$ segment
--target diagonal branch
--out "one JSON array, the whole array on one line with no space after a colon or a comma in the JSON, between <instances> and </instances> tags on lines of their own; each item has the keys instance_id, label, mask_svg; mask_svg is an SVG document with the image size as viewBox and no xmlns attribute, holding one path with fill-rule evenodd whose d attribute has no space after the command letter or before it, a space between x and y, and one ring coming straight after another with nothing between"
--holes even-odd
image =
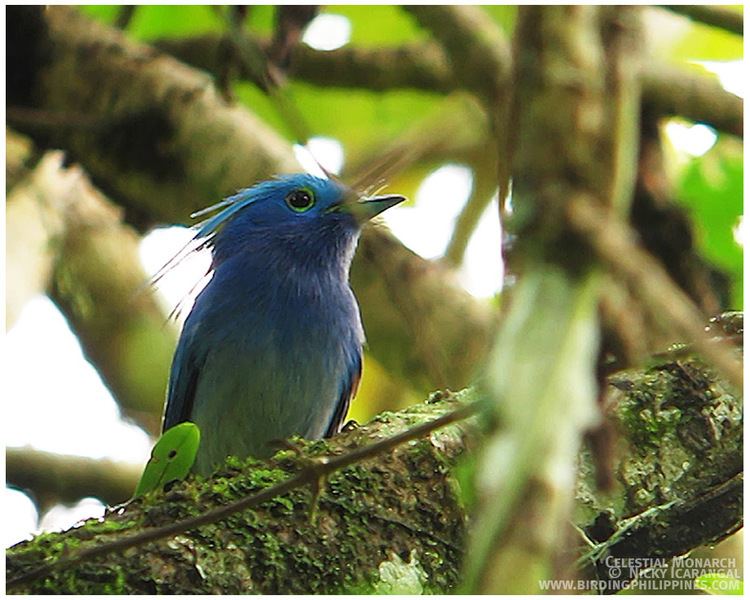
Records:
<instances>
[{"instance_id":1,"label":"diagonal branch","mask_svg":"<svg viewBox=\"0 0 750 600\"><path fill-rule=\"evenodd\" d=\"M391 451L406 443L423 437L445 426L462 421L478 412L479 403L474 402L463 405L440 416L370 444L361 445L342 453L330 456L315 456L305 461L302 469L295 475L279 483L193 516L157 527L147 528L130 535L125 535L112 540L89 545L71 554L48 561L9 580L8 584L12 589L22 584L38 581L55 571L64 570L87 561L104 558L114 552L120 552L155 541L170 538L210 524L215 524L233 515L305 486L311 486L313 493L313 503L317 501L316 494L321 481L338 470Z\"/></svg>"},{"instance_id":2,"label":"diagonal branch","mask_svg":"<svg viewBox=\"0 0 750 600\"><path fill-rule=\"evenodd\" d=\"M14 188L8 198L8 300L9 324L32 294L49 293L77 334L86 356L97 368L124 414L152 433L158 432L168 367L175 341L175 332L169 325L154 295L141 289L146 278L138 253L139 235L122 221L122 212L95 189L79 167L64 168L62 152L47 152L26 179Z\"/></svg>"},{"instance_id":3,"label":"diagonal branch","mask_svg":"<svg viewBox=\"0 0 750 600\"><path fill-rule=\"evenodd\" d=\"M511 72L511 57L510 44L498 26L493 22L482 8L468 5L441 5L437 6L415 5L405 5L404 9L412 14L423 27L429 30L446 51L456 79L470 89L484 90L492 99L508 85Z\"/></svg>"},{"instance_id":4,"label":"diagonal branch","mask_svg":"<svg viewBox=\"0 0 750 600\"><path fill-rule=\"evenodd\" d=\"M714 544L737 532L742 526L742 512L744 475L740 473L711 487L698 497L674 500L652 508L624 521L608 540L596 545L578 561L586 573L604 584L609 593L619 592L639 574L639 568L612 569L612 564L637 565L641 558L647 555L652 561L685 555L699 545ZM669 541L664 543L664 531L670 532ZM647 550L659 548L657 552Z\"/></svg>"},{"instance_id":5,"label":"diagonal branch","mask_svg":"<svg viewBox=\"0 0 750 600\"><path fill-rule=\"evenodd\" d=\"M572 199L568 206L568 217L570 224L582 234L604 264L608 266L633 289L639 291L639 296L654 318L667 324L674 338L694 344L697 350L713 363L738 390L742 389L743 373L742 364L731 347L723 342L718 342L705 331L702 315L695 305L671 279L661 264L651 255L637 244L635 235L626 224L612 218L590 198L582 195Z\"/></svg>"},{"instance_id":6,"label":"diagonal branch","mask_svg":"<svg viewBox=\"0 0 750 600\"><path fill-rule=\"evenodd\" d=\"M691 69L655 62L644 67L642 76L643 90L643 100L649 111L656 115L685 118L696 122L705 123L719 130L743 138L743 103L742 99L725 90L715 76L702 74Z\"/></svg>"},{"instance_id":7,"label":"diagonal branch","mask_svg":"<svg viewBox=\"0 0 750 600\"><path fill-rule=\"evenodd\" d=\"M743 23L743 14L741 10L737 11L719 6L695 5L661 5L661 7L674 13L685 16L694 21L722 29L728 32L743 35L744 30Z\"/></svg>"}]
</instances>

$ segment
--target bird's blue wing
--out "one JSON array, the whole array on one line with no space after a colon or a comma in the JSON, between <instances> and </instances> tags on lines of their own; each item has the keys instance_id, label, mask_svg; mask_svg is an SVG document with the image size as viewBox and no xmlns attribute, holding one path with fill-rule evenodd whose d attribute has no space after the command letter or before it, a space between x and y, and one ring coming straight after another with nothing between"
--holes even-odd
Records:
<instances>
[{"instance_id":1,"label":"bird's blue wing","mask_svg":"<svg viewBox=\"0 0 750 600\"><path fill-rule=\"evenodd\" d=\"M163 432L180 423L191 419L192 410L201 369L205 359L205 355L196 351L193 332L184 331L180 339L175 354L171 368L163 426Z\"/></svg>"},{"instance_id":2,"label":"bird's blue wing","mask_svg":"<svg viewBox=\"0 0 750 600\"><path fill-rule=\"evenodd\" d=\"M338 433L342 426L352 400L356 394L361 380L362 370L362 354L358 352L348 372L335 412L324 437L330 437Z\"/></svg>"}]
</instances>

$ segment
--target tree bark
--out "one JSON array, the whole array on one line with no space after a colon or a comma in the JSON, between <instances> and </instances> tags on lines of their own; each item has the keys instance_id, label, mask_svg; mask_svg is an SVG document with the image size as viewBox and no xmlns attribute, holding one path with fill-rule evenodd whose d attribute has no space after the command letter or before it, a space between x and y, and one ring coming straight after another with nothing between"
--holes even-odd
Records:
<instances>
[{"instance_id":1,"label":"tree bark","mask_svg":"<svg viewBox=\"0 0 750 600\"><path fill-rule=\"evenodd\" d=\"M30 491L41 508L41 512L48 506L61 502L72 503L86 497L96 497L109 504L115 504L123 502L131 496L139 479L142 468L138 466L130 464L77 456L68 456L26 448L6 448L6 483L11 486Z\"/></svg>"},{"instance_id":2,"label":"tree bark","mask_svg":"<svg viewBox=\"0 0 750 600\"><path fill-rule=\"evenodd\" d=\"M109 512L102 521L93 519L67 532L42 534L7 550L7 576L10 593L224 593L451 592L458 582L469 506L474 496L459 468L479 433L473 422L464 422L340 471L325 481L310 519L311 493L302 488L219 522L180 535L71 566L29 583L14 586L12 579L49 560L138 531L187 517L282 481L305 464L294 452L284 451L265 463L232 459L206 482L193 478ZM696 359L666 360L644 371L626 371L610 378L607 415L620 435L614 470L617 486L609 493L597 491L589 451L581 452L577 489L575 523L595 546L588 569L603 569L606 556L671 557L730 535L741 526L742 432L742 404L737 394ZM369 424L325 441L301 443L302 458L341 453L432 419L476 398L474 391L434 394L428 403L379 417Z\"/></svg>"},{"instance_id":3,"label":"tree bark","mask_svg":"<svg viewBox=\"0 0 750 600\"><path fill-rule=\"evenodd\" d=\"M291 76L298 80L325 87L358 88L380 91L395 89L414 89L447 94L462 88L483 95L488 93L488 86L497 81L497 77L489 78L481 76L483 67L460 63L466 73L462 79L456 76L455 68L442 48L433 42L409 44L395 48L362 48L347 46L331 51L318 51L301 44L292 52ZM660 117L681 117L700 123L705 123L723 132L743 138L743 100L724 89L716 77L711 74L654 60L644 66L641 76L644 108ZM195 37L159 40L155 45L181 60L216 76L221 70L220 36L207 34ZM242 78L250 75L241 73Z\"/></svg>"},{"instance_id":4,"label":"tree bark","mask_svg":"<svg viewBox=\"0 0 750 600\"><path fill-rule=\"evenodd\" d=\"M47 152L30 174L17 185L8 196L8 276L10 293L7 302L10 326L26 301L35 294L49 293L77 334L86 356L96 367L125 415L154 435L159 431L168 370L177 335L147 284L147 276L140 262L138 247L140 240L138 233L122 221L122 210L107 199L94 187L79 167L63 167L64 157L61 152Z\"/></svg>"}]
</instances>

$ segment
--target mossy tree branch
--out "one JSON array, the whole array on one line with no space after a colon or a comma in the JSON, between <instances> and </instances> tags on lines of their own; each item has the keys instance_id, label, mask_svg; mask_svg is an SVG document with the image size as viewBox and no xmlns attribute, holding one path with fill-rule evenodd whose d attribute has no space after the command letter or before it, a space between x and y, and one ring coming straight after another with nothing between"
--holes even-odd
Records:
<instances>
[{"instance_id":1,"label":"mossy tree branch","mask_svg":"<svg viewBox=\"0 0 750 600\"><path fill-rule=\"evenodd\" d=\"M449 427L333 475L324 485L311 521L309 489L299 489L217 523L175 537L86 562L8 591L19 593L53 592L58 593L296 593L452 591L458 582L467 514L454 468L478 434L471 421ZM580 457L575 523L598 547L597 559L628 550L622 530L659 533L639 536L638 557L670 556L685 552L685 530L690 530L691 548L723 538L742 524L741 504L714 501L730 492L742 467L742 404L733 389L693 358L665 361L647 370L623 372L610 380L607 415L622 436L616 457L616 486L608 495L596 490L592 462L585 451ZM305 465L294 453L286 450L267 463L230 461L207 481L191 479L154 496L142 498L67 532L43 534L8 550L7 580L54 558L193 515L283 481ZM301 444L302 456L337 455L441 416L477 398L472 392L435 394L430 402L395 414L383 414L371 423L328 440ZM698 521L676 519L699 509L715 511L715 528Z\"/></svg>"},{"instance_id":2,"label":"mossy tree branch","mask_svg":"<svg viewBox=\"0 0 750 600\"><path fill-rule=\"evenodd\" d=\"M404 7L423 27L430 31L445 50L453 70L455 80L470 89L481 90L491 99L496 99L508 85L511 72L511 51L509 42L499 27L481 7L465 5L442 5L438 6L408 5Z\"/></svg>"}]
</instances>

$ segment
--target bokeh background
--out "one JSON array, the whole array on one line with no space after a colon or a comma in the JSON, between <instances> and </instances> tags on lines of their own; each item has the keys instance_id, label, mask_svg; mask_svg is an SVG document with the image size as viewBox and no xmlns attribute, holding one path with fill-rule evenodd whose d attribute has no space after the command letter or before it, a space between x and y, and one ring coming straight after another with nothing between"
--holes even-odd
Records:
<instances>
[{"instance_id":1,"label":"bokeh background","mask_svg":"<svg viewBox=\"0 0 750 600\"><path fill-rule=\"evenodd\" d=\"M454 270L458 285L493 310L499 305L503 274L495 167L496 155L484 115L468 93L446 94L443 90L325 86L291 75L285 90L313 133L306 148L296 148L299 162L314 171L316 160L334 173L352 173L413 129L427 115L458 115L466 124L457 142L438 149L389 179L388 189L408 196L411 201L384 214L384 222L398 239L418 255ZM38 295L28 300L9 322L5 344L5 440L10 452L41 452L100 460L107 469L133 477L147 460L153 438L130 419L126 418L95 366L88 362L74 331L48 295ZM726 308L742 309L742 250L746 233L742 218L743 160L741 141L703 125L672 118L664 123L661 133L676 200L693 219L699 253L729 277L730 298ZM649 51L660 59L714 74L726 90L744 98L743 38L693 22L674 13L655 8L645 11ZM305 31L302 43L313 50L329 52L349 46L366 50L423 43L428 37L411 16L396 6L325 6ZM53 494L31 493L7 486L4 493L3 540L6 547L43 529L64 528L85 517L102 514L105 506L95 497L62 503ZM130 17L124 31L131 39L177 48L181 39L222 33L226 24L219 6L139 6ZM364 422L382 410L390 410L423 400L424 390L390 374L373 356L367 355L363 385L348 417ZM185 244L192 234L184 225L165 223L144 233L139 246L145 281ZM166 319L171 309L187 295L206 270L208 257L197 255L184 262L162 281L155 292L164 312L164 331L181 325ZM297 141L286 116L256 84L244 81L230 83L226 90L236 102L247 107L286 140ZM256 6L248 13L248 25L261 39L273 35L274 6ZM85 6L76 10L111 26L124 16L119 6ZM514 7L484 7L490 17L510 33L516 16ZM166 381L167 369L150 375ZM206 206L220 198L205 198Z\"/></svg>"}]
</instances>

